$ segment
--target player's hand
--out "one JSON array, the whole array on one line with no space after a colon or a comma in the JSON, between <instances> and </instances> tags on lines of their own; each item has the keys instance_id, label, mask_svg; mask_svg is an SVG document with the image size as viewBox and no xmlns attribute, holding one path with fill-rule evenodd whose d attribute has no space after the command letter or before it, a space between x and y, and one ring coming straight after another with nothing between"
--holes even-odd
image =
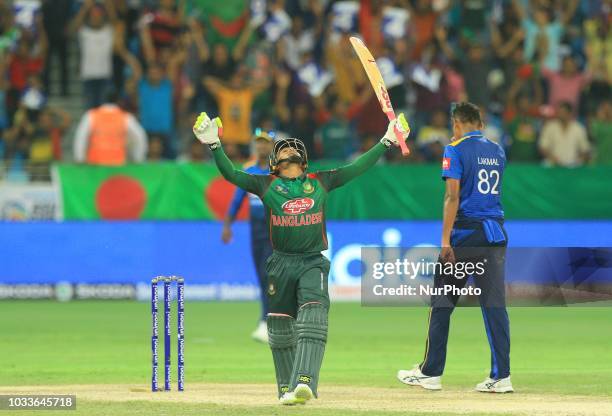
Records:
<instances>
[{"instance_id":1,"label":"player's hand","mask_svg":"<svg viewBox=\"0 0 612 416\"><path fill-rule=\"evenodd\" d=\"M403 113L400 113L396 119L389 122L387 130L381 141L385 146L389 147L392 145L399 146L396 132L397 130L406 141L410 132L410 128L408 123Z\"/></svg>"},{"instance_id":2,"label":"player's hand","mask_svg":"<svg viewBox=\"0 0 612 416\"><path fill-rule=\"evenodd\" d=\"M204 111L198 117L193 127L193 131L196 137L201 143L209 145L212 148L217 146L221 143L219 137L222 133L222 124L219 116L212 120L209 117Z\"/></svg>"},{"instance_id":3,"label":"player's hand","mask_svg":"<svg viewBox=\"0 0 612 416\"><path fill-rule=\"evenodd\" d=\"M229 227L224 226L222 232L221 238L223 243L227 245L230 241L231 242L233 236L231 228Z\"/></svg>"},{"instance_id":4,"label":"player's hand","mask_svg":"<svg viewBox=\"0 0 612 416\"><path fill-rule=\"evenodd\" d=\"M453 249L451 246L442 246L441 249L440 258L442 263L455 263L455 257Z\"/></svg>"}]
</instances>

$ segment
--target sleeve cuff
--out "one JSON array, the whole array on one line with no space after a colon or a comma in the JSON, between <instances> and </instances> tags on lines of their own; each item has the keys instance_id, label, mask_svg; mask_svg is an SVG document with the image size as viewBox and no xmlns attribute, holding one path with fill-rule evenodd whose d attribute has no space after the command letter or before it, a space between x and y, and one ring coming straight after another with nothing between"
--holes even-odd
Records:
<instances>
[{"instance_id":1,"label":"sleeve cuff","mask_svg":"<svg viewBox=\"0 0 612 416\"><path fill-rule=\"evenodd\" d=\"M450 173L443 173L442 175L442 179L444 180L448 178L460 180L461 178L461 174L456 173L452 173L448 172Z\"/></svg>"}]
</instances>

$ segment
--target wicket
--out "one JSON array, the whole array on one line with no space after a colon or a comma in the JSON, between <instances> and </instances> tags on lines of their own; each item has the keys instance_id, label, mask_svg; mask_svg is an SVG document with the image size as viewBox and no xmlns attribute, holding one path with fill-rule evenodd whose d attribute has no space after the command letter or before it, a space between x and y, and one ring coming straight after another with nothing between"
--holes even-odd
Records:
<instances>
[{"instance_id":1,"label":"wicket","mask_svg":"<svg viewBox=\"0 0 612 416\"><path fill-rule=\"evenodd\" d=\"M163 281L164 313L164 390L170 392L171 388L171 287L172 282L176 282L177 294L177 363L178 391L184 390L184 289L184 278L176 276L158 276L151 280L151 301L152 323L152 335L151 339L152 351L152 382L151 387L153 392L159 391L158 384L158 367L159 363L158 356L159 350L158 309L158 283Z\"/></svg>"}]
</instances>

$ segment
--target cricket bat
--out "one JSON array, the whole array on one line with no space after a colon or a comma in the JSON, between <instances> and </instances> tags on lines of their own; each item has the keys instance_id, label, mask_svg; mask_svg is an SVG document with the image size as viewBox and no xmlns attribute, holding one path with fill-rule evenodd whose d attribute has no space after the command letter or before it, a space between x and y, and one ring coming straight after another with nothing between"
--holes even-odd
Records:
<instances>
[{"instance_id":1,"label":"cricket bat","mask_svg":"<svg viewBox=\"0 0 612 416\"><path fill-rule=\"evenodd\" d=\"M356 37L351 37L350 41L364 69L380 103L382 110L390 121L395 120L396 116L391 102L382 76L374 58L362 40ZM399 143L401 150L403 156L407 156L410 152L400 131L396 128L395 133Z\"/></svg>"}]
</instances>

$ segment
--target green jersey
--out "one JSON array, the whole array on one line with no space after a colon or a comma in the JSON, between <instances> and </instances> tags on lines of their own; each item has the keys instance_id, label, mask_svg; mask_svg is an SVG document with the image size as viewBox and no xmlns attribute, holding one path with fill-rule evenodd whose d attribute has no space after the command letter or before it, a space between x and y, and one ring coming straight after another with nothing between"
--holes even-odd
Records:
<instances>
[{"instance_id":1,"label":"green jersey","mask_svg":"<svg viewBox=\"0 0 612 416\"><path fill-rule=\"evenodd\" d=\"M248 192L259 196L266 208L266 214L273 249L285 253L300 253L319 252L327 249L326 225L324 211L329 192L345 184L352 179L358 176L375 164L387 148L379 143L350 164L334 170L307 173L297 178L286 178L274 175L255 175L236 169L220 147L213 151L215 162L225 179Z\"/></svg>"}]
</instances>

